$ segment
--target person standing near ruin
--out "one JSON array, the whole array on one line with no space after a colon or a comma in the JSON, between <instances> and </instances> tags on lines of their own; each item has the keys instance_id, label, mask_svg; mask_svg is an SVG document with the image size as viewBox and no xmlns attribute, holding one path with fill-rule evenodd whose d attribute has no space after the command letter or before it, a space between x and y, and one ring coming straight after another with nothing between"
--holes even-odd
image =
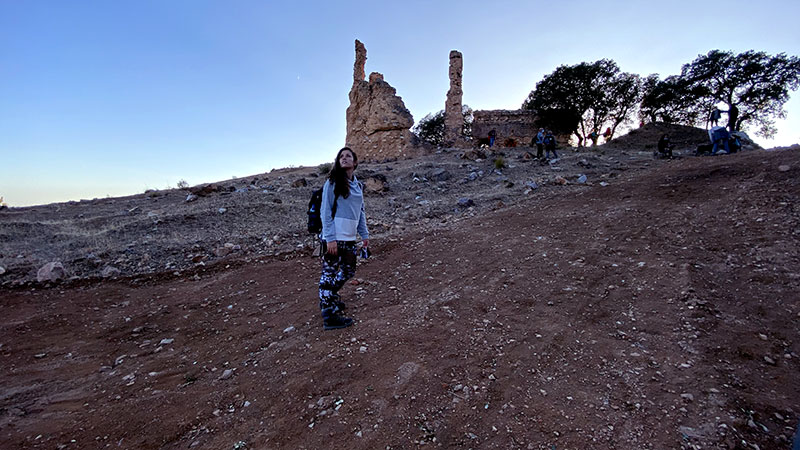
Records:
<instances>
[{"instance_id":1,"label":"person standing near ruin","mask_svg":"<svg viewBox=\"0 0 800 450\"><path fill-rule=\"evenodd\" d=\"M488 133L489 143L489 147L493 147L493 145L496 139L497 134L495 129L493 129Z\"/></svg>"},{"instance_id":2,"label":"person standing near ruin","mask_svg":"<svg viewBox=\"0 0 800 450\"><path fill-rule=\"evenodd\" d=\"M544 140L544 142L546 153L546 159L550 159L550 152L552 151L555 159L558 159L558 156L556 152L556 140L551 130L547 130Z\"/></svg>"},{"instance_id":3,"label":"person standing near ruin","mask_svg":"<svg viewBox=\"0 0 800 450\"><path fill-rule=\"evenodd\" d=\"M343 316L344 305L338 293L345 283L355 275L358 249L356 240L359 235L363 242L362 257L368 256L369 236L366 220L362 186L353 174L358 164L357 156L353 150L345 146L337 154L334 165L324 186L320 211L322 222L322 245L324 252L322 256L322 272L319 282L319 305L325 330L345 328L353 324L353 319Z\"/></svg>"},{"instance_id":4,"label":"person standing near ruin","mask_svg":"<svg viewBox=\"0 0 800 450\"><path fill-rule=\"evenodd\" d=\"M544 155L543 148L544 150L544 144L545 132L543 128L540 128L535 138L535 143L537 148L537 152L536 159L542 159Z\"/></svg>"}]
</instances>

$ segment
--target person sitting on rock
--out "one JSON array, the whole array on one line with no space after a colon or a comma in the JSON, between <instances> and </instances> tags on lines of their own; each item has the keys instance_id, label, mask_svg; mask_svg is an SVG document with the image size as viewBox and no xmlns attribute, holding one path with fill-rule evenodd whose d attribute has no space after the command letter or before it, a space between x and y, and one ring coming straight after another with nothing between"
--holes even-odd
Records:
<instances>
[{"instance_id":1,"label":"person sitting on rock","mask_svg":"<svg viewBox=\"0 0 800 450\"><path fill-rule=\"evenodd\" d=\"M730 153L736 153L741 150L742 146L740 138L737 134L738 133L729 133L730 135L728 140L729 144Z\"/></svg>"},{"instance_id":2,"label":"person sitting on rock","mask_svg":"<svg viewBox=\"0 0 800 450\"><path fill-rule=\"evenodd\" d=\"M726 128L717 126L711 129L711 133L713 145L711 154L714 155L720 150L720 146L724 147L725 154L730 154L729 143L729 134Z\"/></svg>"},{"instance_id":3,"label":"person sitting on rock","mask_svg":"<svg viewBox=\"0 0 800 450\"><path fill-rule=\"evenodd\" d=\"M658 152L660 156L665 157L672 158L672 146L668 137L667 134L662 134L662 135L658 142L657 146Z\"/></svg>"}]
</instances>

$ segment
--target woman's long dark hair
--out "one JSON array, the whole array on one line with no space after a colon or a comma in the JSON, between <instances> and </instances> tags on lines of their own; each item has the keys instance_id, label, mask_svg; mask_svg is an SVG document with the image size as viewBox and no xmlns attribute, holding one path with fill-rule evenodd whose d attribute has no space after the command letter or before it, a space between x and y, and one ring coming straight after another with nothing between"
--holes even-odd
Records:
<instances>
[{"instance_id":1,"label":"woman's long dark hair","mask_svg":"<svg viewBox=\"0 0 800 450\"><path fill-rule=\"evenodd\" d=\"M337 154L333 167L329 174L329 180L334 186L334 191L335 195L344 198L348 198L350 193L349 182L347 175L346 170L342 168L339 161L341 155L344 151L348 151L353 155L354 169L358 167L358 159L356 154L350 147L343 147Z\"/></svg>"}]
</instances>

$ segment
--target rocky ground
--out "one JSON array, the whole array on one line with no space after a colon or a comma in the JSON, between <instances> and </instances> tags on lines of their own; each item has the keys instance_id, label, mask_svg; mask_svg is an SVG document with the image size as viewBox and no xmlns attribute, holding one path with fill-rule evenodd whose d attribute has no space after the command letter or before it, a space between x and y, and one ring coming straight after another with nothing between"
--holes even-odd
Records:
<instances>
[{"instance_id":1,"label":"rocky ground","mask_svg":"<svg viewBox=\"0 0 800 450\"><path fill-rule=\"evenodd\" d=\"M373 257L360 263L358 278L341 292L358 324L348 329L323 333L315 297L319 269L303 216L310 191L322 183L316 168L288 169L192 189L198 198L187 202L188 190L160 191L135 196L0 210L0 304L4 319L0 325L0 448L410 448L424 445L471 448L732 448L787 449L800 419L800 339L797 323L800 313L800 217L797 213L799 152L795 149L745 151L734 155L654 160L651 152L660 133L667 130L684 155L704 139L702 130L648 126L605 146L580 151L562 150L560 160L547 165L529 159L525 148L502 149L507 166L496 172L493 154L474 162L453 149L414 160L362 165L357 172L368 187L367 208L372 230ZM37 282L38 269L47 262L62 262L64 279Z\"/></svg>"},{"instance_id":2,"label":"rocky ground","mask_svg":"<svg viewBox=\"0 0 800 450\"><path fill-rule=\"evenodd\" d=\"M48 263L60 263L65 270L56 274L67 280L126 277L165 271L179 274L235 259L312 253L316 241L306 231L305 211L312 191L322 186L325 176L317 166L288 169L182 189L156 190L121 198L106 198L0 210L0 286L36 285L38 271ZM452 226L460 220L515 204L522 200L562 194L588 186L606 185L627 171L645 169L661 163L652 159L655 144L663 131L671 134L678 153L688 154L707 139L705 131L690 127L649 125L606 145L591 149L560 151L560 159L548 164L530 158L537 152L529 148L503 148L497 152L445 149L436 154L410 160L360 165L357 175L366 184L371 233L378 239L423 229ZM503 159L505 166L498 170L495 160ZM588 177L584 186L578 182L580 175Z\"/></svg>"}]
</instances>

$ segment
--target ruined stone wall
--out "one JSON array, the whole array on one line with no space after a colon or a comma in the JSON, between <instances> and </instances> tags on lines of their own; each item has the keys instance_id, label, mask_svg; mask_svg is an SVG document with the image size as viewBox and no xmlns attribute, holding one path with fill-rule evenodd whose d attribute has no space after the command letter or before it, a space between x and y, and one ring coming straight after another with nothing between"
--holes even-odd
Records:
<instances>
[{"instance_id":1,"label":"ruined stone wall","mask_svg":"<svg viewBox=\"0 0 800 450\"><path fill-rule=\"evenodd\" d=\"M356 57L354 67L354 81L349 94L350 104L346 112L346 145L352 148L358 156L360 161L383 161L391 159L414 157L425 153L427 149L410 130L414 123L413 117L394 88L385 81L382 74L375 72L371 73L368 81L364 80L365 73L366 49L360 41L355 40Z\"/></svg>"},{"instance_id":2,"label":"ruined stone wall","mask_svg":"<svg viewBox=\"0 0 800 450\"><path fill-rule=\"evenodd\" d=\"M500 147L513 146L530 146L532 140L538 131L536 124L536 114L530 110L479 110L474 112L474 120L472 127L473 144L479 145L483 139L487 137L489 132L494 129L497 135L495 145Z\"/></svg>"}]
</instances>

